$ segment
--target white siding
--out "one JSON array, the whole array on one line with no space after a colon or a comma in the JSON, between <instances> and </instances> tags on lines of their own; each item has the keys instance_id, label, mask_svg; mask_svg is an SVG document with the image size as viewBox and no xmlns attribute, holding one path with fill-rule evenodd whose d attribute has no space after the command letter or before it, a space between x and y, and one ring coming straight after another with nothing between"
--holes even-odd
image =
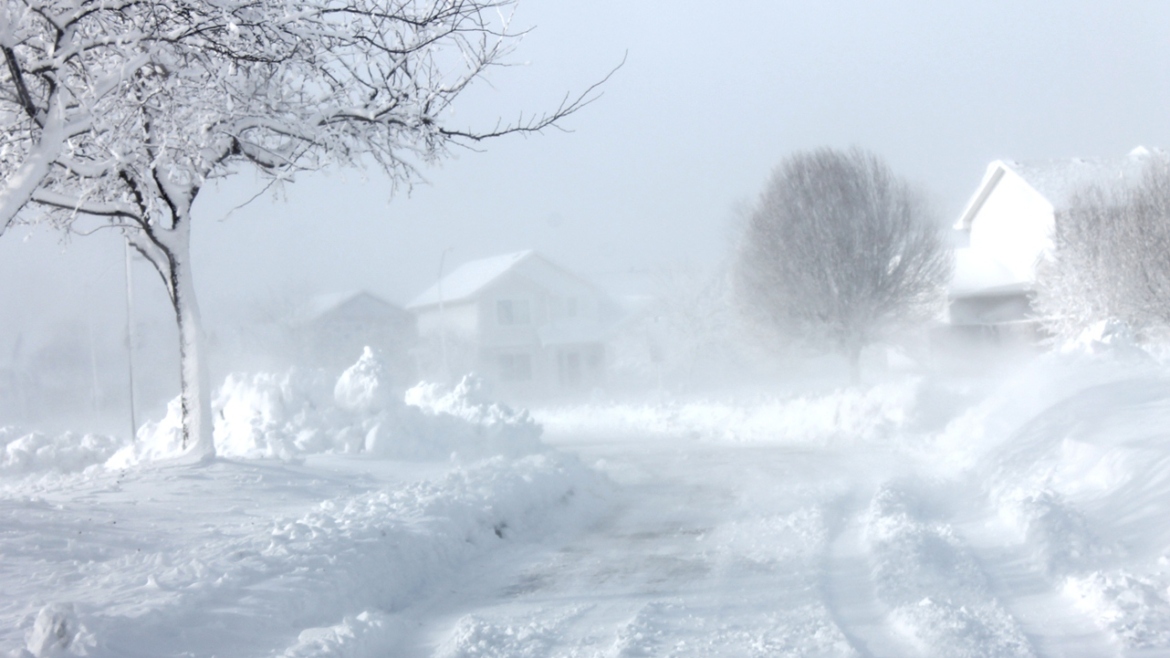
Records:
<instances>
[{"instance_id":1,"label":"white siding","mask_svg":"<svg viewBox=\"0 0 1170 658\"><path fill-rule=\"evenodd\" d=\"M449 336L457 338L472 339L476 338L479 321L478 309L476 302L463 302L461 303L444 305L442 311L437 307L431 307L418 311L418 332L421 337L426 337L438 335L441 327L445 325Z\"/></svg>"},{"instance_id":2,"label":"white siding","mask_svg":"<svg viewBox=\"0 0 1170 658\"><path fill-rule=\"evenodd\" d=\"M1008 170L988 197L971 223L970 236L970 248L988 255L1003 264L1019 282L1032 282L1035 276L1035 266L1042 255L1051 250L1054 225L1054 210L1052 204L1016 174Z\"/></svg>"}]
</instances>

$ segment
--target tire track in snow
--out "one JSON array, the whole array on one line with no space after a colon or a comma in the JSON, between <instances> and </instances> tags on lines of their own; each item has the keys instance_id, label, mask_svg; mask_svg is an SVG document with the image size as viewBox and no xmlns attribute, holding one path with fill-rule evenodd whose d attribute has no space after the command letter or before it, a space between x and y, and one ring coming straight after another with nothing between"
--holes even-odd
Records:
<instances>
[{"instance_id":1,"label":"tire track in snow","mask_svg":"<svg viewBox=\"0 0 1170 658\"><path fill-rule=\"evenodd\" d=\"M822 506L840 491L824 482L840 476L839 465L820 454L645 441L637 445L603 447L606 468L620 485L611 517L564 545L554 546L472 584L416 616L421 625L411 655L449 658L477 656L564 656L615 658L657 655L684 656L818 656L848 658L858 655L834 624L821 599L817 578L825 540Z\"/></svg>"},{"instance_id":2,"label":"tire track in snow","mask_svg":"<svg viewBox=\"0 0 1170 658\"><path fill-rule=\"evenodd\" d=\"M1032 644L1039 658L1100 658L1124 655L1119 646L1060 591L1056 582L1062 578L1051 573L1055 565L1047 564L1039 554L1044 550L1037 540L1017 542L1011 533L994 532L992 501L980 495L963 511L963 520L956 520L955 527L986 575L989 587L995 596L1012 615ZM1072 538L1067 535L1057 539L1047 538L1048 543L1065 542L1056 549L1065 549ZM1078 548L1084 549L1085 541Z\"/></svg>"},{"instance_id":3,"label":"tire track in snow","mask_svg":"<svg viewBox=\"0 0 1170 658\"><path fill-rule=\"evenodd\" d=\"M890 610L878 598L869 559L862 537L862 523L860 517L863 511L855 494L841 500L831 513L833 517L830 529L830 540L825 551L820 584L825 602L832 618L853 647L865 658L899 658L922 655L917 649L890 626L888 618Z\"/></svg>"}]
</instances>

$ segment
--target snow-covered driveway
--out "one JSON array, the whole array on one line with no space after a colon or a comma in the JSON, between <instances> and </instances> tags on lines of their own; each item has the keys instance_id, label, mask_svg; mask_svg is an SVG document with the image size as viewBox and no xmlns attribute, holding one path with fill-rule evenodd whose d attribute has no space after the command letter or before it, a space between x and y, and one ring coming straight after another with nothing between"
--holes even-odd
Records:
<instances>
[{"instance_id":1,"label":"snow-covered driveway","mask_svg":"<svg viewBox=\"0 0 1170 658\"><path fill-rule=\"evenodd\" d=\"M102 465L107 447L8 435L0 482L0 656L284 656L525 657L744 656L973 657L1170 656L1170 384L1161 372L1047 363L987 390L924 380L760 402L561 409L541 414L544 448L529 437L512 455L394 459L367 449L393 415L356 416L367 436L366 451L220 459L207 465L147 460L118 469ZM463 432L450 446L485 451L484 436L506 448L510 438L439 418L433 428ZM305 434L272 426L258 437L292 452ZM506 426L530 430L529 421L517 415ZM341 430L332 446L352 445Z\"/></svg>"},{"instance_id":2,"label":"snow-covered driveway","mask_svg":"<svg viewBox=\"0 0 1170 658\"><path fill-rule=\"evenodd\" d=\"M528 549L517 563L485 565L483 575L427 610L412 655L466 656L821 655L851 655L848 642L833 620L820 577L832 507L856 485L850 465L811 450L715 446L669 440L628 441L558 445L603 469L617 483L612 509L601 522L563 544Z\"/></svg>"}]
</instances>

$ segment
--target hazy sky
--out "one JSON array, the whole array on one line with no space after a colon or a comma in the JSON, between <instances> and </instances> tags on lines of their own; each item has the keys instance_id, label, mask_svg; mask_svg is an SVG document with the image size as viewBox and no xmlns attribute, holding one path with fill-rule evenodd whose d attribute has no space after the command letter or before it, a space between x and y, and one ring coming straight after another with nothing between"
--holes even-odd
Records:
<instances>
[{"instance_id":1,"label":"hazy sky","mask_svg":"<svg viewBox=\"0 0 1170 658\"><path fill-rule=\"evenodd\" d=\"M573 132L492 141L483 152L465 151L427 174L428 182L390 201L388 183L374 172L348 171L302 178L278 201L266 197L224 216L257 189L248 174L202 194L194 230L196 284L205 313L213 324L273 296L365 288L403 304L433 281L446 249L446 268L477 257L533 247L587 276L612 279L616 273L653 271L682 261L707 264L725 256L734 240L735 208L755 199L774 164L797 148L861 145L886 157L895 169L928 189L945 220L957 215L991 160L1119 155L1140 144L1170 147L1170 2L1081 1L875 2L636 2L612 0L521 0L514 24L536 28L519 43L513 68L498 70L466 99L455 119L473 126L555 106L565 92L580 91L628 55L626 64L605 87L603 97L564 124ZM5 365L15 334L35 332L71 313L121 317L122 249L116 236L79 238L64 246L50 233L17 228L0 238L0 366ZM161 303L161 285L142 266L138 285L145 303Z\"/></svg>"}]
</instances>

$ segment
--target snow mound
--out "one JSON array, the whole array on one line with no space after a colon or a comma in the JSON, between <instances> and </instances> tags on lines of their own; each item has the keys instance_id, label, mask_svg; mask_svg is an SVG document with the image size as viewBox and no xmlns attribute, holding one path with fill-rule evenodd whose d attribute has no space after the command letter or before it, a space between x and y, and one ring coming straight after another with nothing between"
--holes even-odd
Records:
<instances>
[{"instance_id":1,"label":"snow mound","mask_svg":"<svg viewBox=\"0 0 1170 658\"><path fill-rule=\"evenodd\" d=\"M1094 323L1077 336L1061 344L1058 351L1064 354L1077 354L1090 356L1101 355L1111 355L1120 359L1139 360L1149 359L1149 355L1140 347L1133 333L1127 324L1118 319L1108 319Z\"/></svg>"},{"instance_id":2,"label":"snow mound","mask_svg":"<svg viewBox=\"0 0 1170 658\"><path fill-rule=\"evenodd\" d=\"M295 368L285 373L232 374L227 377L212 404L216 414L214 434L217 452L228 457L270 457L289 459L302 455L328 451L346 453L359 452L362 442L361 431L350 429L362 423L363 415L353 413L333 404L333 389L328 378L318 371L306 371ZM347 370L337 384L338 389L351 371Z\"/></svg>"},{"instance_id":3,"label":"snow mound","mask_svg":"<svg viewBox=\"0 0 1170 658\"><path fill-rule=\"evenodd\" d=\"M28 634L25 652L21 656L31 656L35 658L52 658L69 656L86 655L94 643L87 630L79 621L73 605L66 603L58 603L45 606L38 613L32 628Z\"/></svg>"},{"instance_id":4,"label":"snow mound","mask_svg":"<svg viewBox=\"0 0 1170 658\"><path fill-rule=\"evenodd\" d=\"M444 476L412 482L386 481L366 490L328 486L342 495L327 495L308 507L286 506L279 511L250 501L287 499L285 478L303 467L222 462L197 469L144 469L120 476L106 471L95 476L100 492L119 481L136 492L183 485L173 476L194 477L201 497L179 496L185 511L197 507L205 522L219 509L216 527L183 537L189 526L212 525L176 518L165 522L181 539L146 522L130 533L120 530L134 522L121 516L145 512L157 521L173 501L112 499L122 524L90 524L69 514L92 514L41 502L36 509L52 516L53 522L42 521L38 533L1 537L4 556L24 556L37 571L46 568L38 554L60 562L45 583L28 582L0 605L0 636L26 635L33 656L95 655L100 656L153 655L149 648L166 647L166 655L311 657L396 655L407 630L397 612L457 583L476 559L528 543L572 536L604 514L611 491L606 480L572 457L546 453L517 459L498 457L451 469ZM70 547L53 545L56 524L72 528L100 526L101 535L68 532ZM76 601L76 614L67 604L36 613L43 595ZM324 492L302 479L305 500ZM248 512L231 509L243 499L249 501ZM153 530L159 537L142 539Z\"/></svg>"},{"instance_id":5,"label":"snow mound","mask_svg":"<svg viewBox=\"0 0 1170 658\"><path fill-rule=\"evenodd\" d=\"M1036 656L1029 642L1013 617L995 598L976 558L969 553L949 525L931 520L923 505L912 492L888 484L874 495L864 519L863 536L871 555L878 598L890 608L893 625L919 646L925 655L948 657L986 656L1025 658Z\"/></svg>"},{"instance_id":6,"label":"snow mound","mask_svg":"<svg viewBox=\"0 0 1170 658\"><path fill-rule=\"evenodd\" d=\"M469 375L452 388L424 382L407 391L401 400L392 399L385 381L385 370L372 350L366 349L360 359L333 383L322 372L293 369L285 373L229 374L213 400L214 434L217 455L232 458L271 458L293 460L320 453L362 454L378 458L429 460L452 458L476 459L498 455L517 457L543 451L542 429L527 413L485 400L479 378ZM108 464L119 467L138 462L178 456L182 453L179 399L174 399L162 421L147 423L139 430L139 442L120 451Z\"/></svg>"},{"instance_id":7,"label":"snow mound","mask_svg":"<svg viewBox=\"0 0 1170 658\"><path fill-rule=\"evenodd\" d=\"M386 371L381 361L375 357L373 350L367 346L357 362L344 371L336 383L333 393L334 399L338 407L352 412L375 412L393 405L393 394L386 382Z\"/></svg>"},{"instance_id":8,"label":"snow mound","mask_svg":"<svg viewBox=\"0 0 1170 658\"><path fill-rule=\"evenodd\" d=\"M1032 548L1033 556L1050 577L1079 572L1098 564L1116 554L1116 549L1104 543L1092 529L1091 525L1080 510L1057 492L1047 489L1036 491L1017 489L997 500L1001 515L1018 530L1026 544Z\"/></svg>"},{"instance_id":9,"label":"snow mound","mask_svg":"<svg viewBox=\"0 0 1170 658\"><path fill-rule=\"evenodd\" d=\"M1079 609L1087 614L1102 628L1106 629L1124 646L1131 649L1163 649L1170 645L1170 605L1165 584L1124 570L1113 570L1108 572L1096 571L1080 577L1069 577L1065 583L1064 594L1073 599Z\"/></svg>"},{"instance_id":10,"label":"snow mound","mask_svg":"<svg viewBox=\"0 0 1170 658\"><path fill-rule=\"evenodd\" d=\"M919 380L905 380L864 388L841 389L826 394L783 398L768 398L751 401L726 401L706 400L660 404L596 404L541 410L537 415L547 430L558 435L588 436L592 435L649 436L741 443L822 445L840 441L872 441L888 438L910 423L914 414L919 386Z\"/></svg>"},{"instance_id":11,"label":"snow mound","mask_svg":"<svg viewBox=\"0 0 1170 658\"><path fill-rule=\"evenodd\" d=\"M17 475L42 472L68 473L81 471L89 467L106 462L124 445L124 441L108 436L93 434L80 435L68 432L58 436L49 436L39 432L23 433L11 427L1 427L0 432L0 474Z\"/></svg>"},{"instance_id":12,"label":"snow mound","mask_svg":"<svg viewBox=\"0 0 1170 658\"><path fill-rule=\"evenodd\" d=\"M331 626L307 629L299 633L296 643L281 653L282 658L359 658L384 652L385 648L393 645L397 634L400 630L388 614L380 612L363 611L356 615L348 616L339 623Z\"/></svg>"}]
</instances>

